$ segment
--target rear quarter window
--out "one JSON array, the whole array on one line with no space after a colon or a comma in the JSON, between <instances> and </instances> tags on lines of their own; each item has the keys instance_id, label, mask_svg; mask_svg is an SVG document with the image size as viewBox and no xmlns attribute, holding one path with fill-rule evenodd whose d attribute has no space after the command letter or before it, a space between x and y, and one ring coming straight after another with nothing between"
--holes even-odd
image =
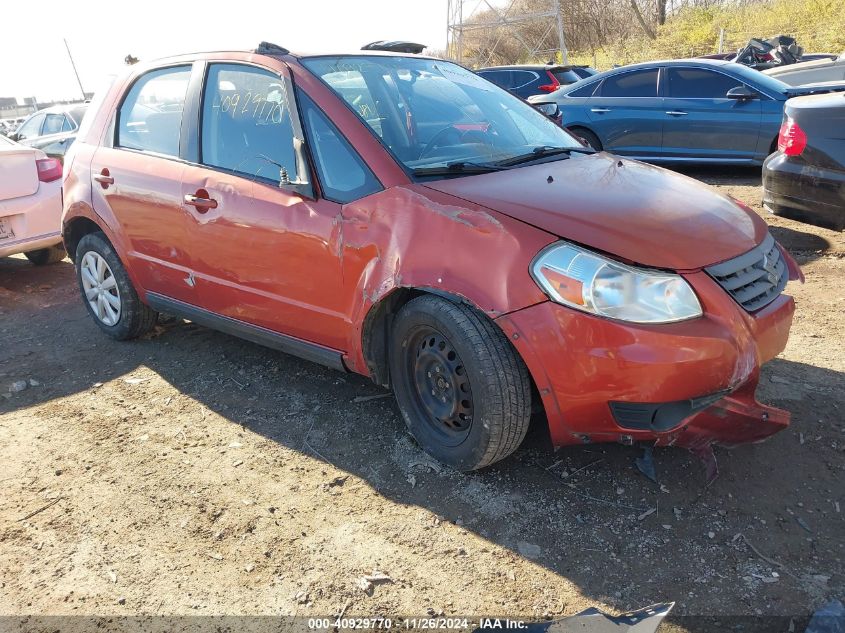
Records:
<instances>
[{"instance_id":1,"label":"rear quarter window","mask_svg":"<svg viewBox=\"0 0 845 633\"><path fill-rule=\"evenodd\" d=\"M590 82L567 93L567 97L589 97L593 95L599 82Z\"/></svg>"},{"instance_id":2,"label":"rear quarter window","mask_svg":"<svg viewBox=\"0 0 845 633\"><path fill-rule=\"evenodd\" d=\"M153 70L140 77L129 90L120 108L118 116L117 145L124 148L151 152L171 156L178 156L182 116L191 70L191 66L179 66Z\"/></svg>"}]
</instances>

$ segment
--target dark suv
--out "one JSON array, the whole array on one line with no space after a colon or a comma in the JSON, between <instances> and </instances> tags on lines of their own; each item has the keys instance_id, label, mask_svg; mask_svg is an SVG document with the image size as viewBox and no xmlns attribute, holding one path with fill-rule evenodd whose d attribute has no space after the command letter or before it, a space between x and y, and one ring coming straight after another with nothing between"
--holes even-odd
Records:
<instances>
[{"instance_id":1,"label":"dark suv","mask_svg":"<svg viewBox=\"0 0 845 633\"><path fill-rule=\"evenodd\" d=\"M523 65L503 66L483 68L477 71L479 75L514 94L525 99L531 96L552 92L562 86L571 84L595 74L599 71L587 66L567 65L550 65Z\"/></svg>"}]
</instances>

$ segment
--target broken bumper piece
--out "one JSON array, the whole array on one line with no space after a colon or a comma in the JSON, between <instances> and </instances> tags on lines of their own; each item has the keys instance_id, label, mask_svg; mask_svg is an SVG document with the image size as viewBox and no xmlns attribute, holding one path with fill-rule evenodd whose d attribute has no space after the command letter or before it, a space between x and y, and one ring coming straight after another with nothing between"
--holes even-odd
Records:
<instances>
[{"instance_id":1,"label":"broken bumper piece","mask_svg":"<svg viewBox=\"0 0 845 633\"><path fill-rule=\"evenodd\" d=\"M707 446L715 444L729 447L741 444L759 442L783 430L789 425L791 415L787 411L761 404L754 397L755 382L722 399L696 415L676 431L659 436L655 442L656 446L679 446L696 452Z\"/></svg>"}]
</instances>

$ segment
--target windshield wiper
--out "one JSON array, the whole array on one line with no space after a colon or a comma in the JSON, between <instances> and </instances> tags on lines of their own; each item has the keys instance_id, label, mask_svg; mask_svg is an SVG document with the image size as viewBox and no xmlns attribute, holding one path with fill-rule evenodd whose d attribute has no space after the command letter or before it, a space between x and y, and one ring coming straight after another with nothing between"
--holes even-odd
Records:
<instances>
[{"instance_id":1,"label":"windshield wiper","mask_svg":"<svg viewBox=\"0 0 845 633\"><path fill-rule=\"evenodd\" d=\"M589 154L596 153L592 148L577 146L567 147L539 146L534 148L531 152L519 155L497 162L496 165L504 167L516 165L551 156L563 154L580 153Z\"/></svg>"},{"instance_id":2,"label":"windshield wiper","mask_svg":"<svg viewBox=\"0 0 845 633\"><path fill-rule=\"evenodd\" d=\"M499 164L485 164L462 161L454 161L443 166L431 167L423 167L414 169L412 173L416 176L464 175L486 173L503 170L504 166Z\"/></svg>"}]
</instances>

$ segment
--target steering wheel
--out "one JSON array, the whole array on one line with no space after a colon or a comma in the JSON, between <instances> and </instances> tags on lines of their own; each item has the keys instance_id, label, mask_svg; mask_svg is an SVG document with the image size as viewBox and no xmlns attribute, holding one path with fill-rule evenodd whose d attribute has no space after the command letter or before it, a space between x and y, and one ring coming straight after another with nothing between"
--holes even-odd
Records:
<instances>
[{"instance_id":1,"label":"steering wheel","mask_svg":"<svg viewBox=\"0 0 845 633\"><path fill-rule=\"evenodd\" d=\"M425 158L432 149L439 147L438 142L441 136L443 136L447 133L452 132L458 133L460 138L461 132L452 125L449 125L439 130L430 140L421 151L418 158L420 159Z\"/></svg>"}]
</instances>

